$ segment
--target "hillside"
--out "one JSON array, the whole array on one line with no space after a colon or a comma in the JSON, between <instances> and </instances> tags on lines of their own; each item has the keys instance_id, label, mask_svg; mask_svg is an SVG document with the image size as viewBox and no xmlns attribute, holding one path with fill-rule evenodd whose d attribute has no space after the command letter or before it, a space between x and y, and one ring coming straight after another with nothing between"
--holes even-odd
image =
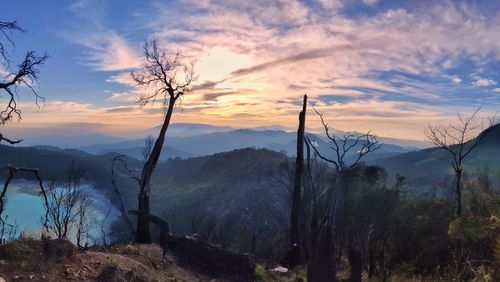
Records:
<instances>
[{"instance_id":1,"label":"hillside","mask_svg":"<svg viewBox=\"0 0 500 282\"><path fill-rule=\"evenodd\" d=\"M259 231L261 236L277 240L277 232L287 221L285 202L287 197L287 188L276 181L275 177L279 177L281 173L280 166L289 159L284 155L270 150L262 149L258 150L249 148L184 160L178 159L172 159L159 164L153 178L151 196L151 212L167 220L174 234L187 234L204 231L209 233L224 226L228 234L241 234L240 238L233 238L225 243L234 250L248 252L250 247L252 234L264 224L266 230ZM124 176L117 180L128 207L135 207L137 196L134 182ZM212 238L217 241L225 240L222 238ZM226 222L231 222L232 225L223 226ZM276 222L281 217L282 222ZM218 237L217 233L212 235Z\"/></svg>"},{"instance_id":2,"label":"hillside","mask_svg":"<svg viewBox=\"0 0 500 282\"><path fill-rule=\"evenodd\" d=\"M144 159L143 152L143 147L137 146L139 147L134 147L119 149L115 149L111 148L103 150L98 154L112 153L117 154L124 155L140 160ZM187 158L196 157L193 154L181 151L169 146L165 146L162 150L161 159L164 160L171 158L177 158L177 157L185 159Z\"/></svg>"},{"instance_id":3,"label":"hillside","mask_svg":"<svg viewBox=\"0 0 500 282\"><path fill-rule=\"evenodd\" d=\"M423 150L405 153L394 157L379 159L371 163L382 165L390 173L394 174L398 173L407 176L430 179L437 178L441 178L448 173L452 173L451 158L450 154L438 148L429 148ZM467 157L464 163L466 172L471 173L476 173L488 169L492 172L497 170L500 166L500 125L495 125L472 153Z\"/></svg>"},{"instance_id":4,"label":"hillside","mask_svg":"<svg viewBox=\"0 0 500 282\"><path fill-rule=\"evenodd\" d=\"M377 150L367 155L364 160L373 160L381 158L385 158L398 155L402 153L406 153L414 150L415 149L403 147L391 144L387 144L380 141L384 144ZM311 141L315 143L318 150L322 155L328 158L333 159L335 158L335 152L331 148L331 144L319 136L314 134L307 134ZM296 139L292 139L292 140L284 144L273 143L265 147L279 152L285 152L289 156L296 156ZM362 142L359 142L359 144L353 147L346 155L346 161L349 162L353 161L357 156L358 152L362 147ZM345 145L349 145L354 144L351 142L349 142Z\"/></svg>"},{"instance_id":5,"label":"hillside","mask_svg":"<svg viewBox=\"0 0 500 282\"><path fill-rule=\"evenodd\" d=\"M275 237L277 228L282 228L276 221L275 216L282 216L283 224L286 220L285 200L287 196L287 188L276 181L276 177L281 177L284 172L279 166L290 159L283 154L269 150L248 148L209 156L186 159L172 159L159 163L152 180L151 207L153 213L169 221L173 234L189 234L203 229L209 232L213 227L207 226L215 222L219 225L223 225L225 220L230 221L236 217L240 223L236 226L227 226L234 232L243 232L242 239L237 242L227 242L230 247L241 248L248 252L251 234L259 221L265 222L269 225L262 236ZM111 187L110 169L112 154L96 156L75 150L63 150L51 147L22 147L0 146L0 167L9 164L30 167L38 167L43 180L60 179L65 177L66 170L73 163L86 170L88 180L96 184L96 188L105 191L112 201L116 203L116 197ZM116 179L128 209L135 209L137 202L137 183L129 177L127 172L122 168ZM143 164L135 159L126 159L130 168L138 172ZM122 230L118 225L116 231L119 235Z\"/></svg>"},{"instance_id":6,"label":"hillside","mask_svg":"<svg viewBox=\"0 0 500 282\"><path fill-rule=\"evenodd\" d=\"M21 239L0 246L0 281L37 281L154 281L242 281L237 278L229 278L222 275L212 274L205 271L179 263L177 258L171 254L167 254L164 258L162 249L157 245L140 245L126 244L101 247L92 247L84 251L78 252L69 243L60 244L57 240L51 241L46 241L27 239ZM58 243L57 250L52 253L47 251L48 247L55 245L54 241Z\"/></svg>"},{"instance_id":7,"label":"hillside","mask_svg":"<svg viewBox=\"0 0 500 282\"><path fill-rule=\"evenodd\" d=\"M88 134L71 136L71 135L54 134L52 135L33 136L27 135L16 136L20 139L24 139L23 144L24 146L47 145L63 148L76 148L90 144L108 144L120 142L127 140L124 138L109 136L101 134Z\"/></svg>"},{"instance_id":8,"label":"hillside","mask_svg":"<svg viewBox=\"0 0 500 282\"><path fill-rule=\"evenodd\" d=\"M0 168L7 165L22 166L32 168L38 168L41 174L46 180L59 179L64 176L65 172L70 168L73 163L85 169L91 175L93 179L105 179L107 172L102 170L105 157L91 155L77 150L69 149L60 149L56 147L50 147L46 146L40 147L23 147L0 145Z\"/></svg>"}]
</instances>

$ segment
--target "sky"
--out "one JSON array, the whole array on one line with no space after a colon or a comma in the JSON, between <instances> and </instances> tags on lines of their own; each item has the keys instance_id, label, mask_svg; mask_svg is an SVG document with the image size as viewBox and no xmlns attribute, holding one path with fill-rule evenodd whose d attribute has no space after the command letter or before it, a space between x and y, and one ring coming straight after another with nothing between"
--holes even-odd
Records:
<instances>
[{"instance_id":1,"label":"sky","mask_svg":"<svg viewBox=\"0 0 500 282\"><path fill-rule=\"evenodd\" d=\"M69 135L95 133L124 136L133 131L158 125L163 120L159 103L142 109L135 101L146 90L134 85L129 73L143 64L142 49L145 40L156 38L169 53L181 52L185 61L194 61L198 79L193 85L193 92L183 97L173 118L173 123L202 123L240 127L263 126L273 124L296 128L304 92L309 96L308 128L312 131L322 127L311 105L324 115L331 128L361 132L368 131L383 136L423 141L425 126L455 120L457 112L469 112L480 106L482 115L489 115L500 109L500 1L427 1L341 0L271 1L265 0L245 1L211 0L145 1L122 0L32 1L6 1L0 11L0 21L16 21L27 32L11 34L11 39L17 44L10 51L15 62L27 50L45 51L51 56L41 70L37 91L47 99L40 109L34 105L34 97L20 88L19 102L23 120L10 122L0 130L13 135L65 133ZM0 68L0 79L8 70Z\"/></svg>"}]
</instances>

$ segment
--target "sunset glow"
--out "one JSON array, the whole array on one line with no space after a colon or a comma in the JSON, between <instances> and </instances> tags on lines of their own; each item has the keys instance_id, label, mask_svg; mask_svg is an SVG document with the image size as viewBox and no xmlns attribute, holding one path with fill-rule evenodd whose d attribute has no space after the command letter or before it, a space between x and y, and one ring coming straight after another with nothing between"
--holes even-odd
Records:
<instances>
[{"instance_id":1,"label":"sunset glow","mask_svg":"<svg viewBox=\"0 0 500 282\"><path fill-rule=\"evenodd\" d=\"M112 135L125 135L131 131L158 125L162 116L158 104L141 109L135 102L142 90L132 84L128 73L142 65L142 45L145 40L155 37L173 53L180 51L186 60L197 62L195 69L199 76L190 94L183 98L173 123L202 123L240 127L250 127L276 124L295 128L303 93L309 94L311 104L324 113L331 127L342 130L371 131L379 135L418 140L423 140L423 128L431 122L443 122L453 117L457 111L467 112L478 106L483 106L482 114L487 115L500 109L500 28L500 17L498 1L465 2L449 1L430 1L401 4L396 1L272 1L239 2L220 0L190 1L107 1L79 0L71 3L64 1L22 4L15 2L5 3L3 20L16 20L27 32L14 35L17 56L33 45L52 56L41 73L38 92L47 99L45 105L38 109L29 95L22 95L19 102L23 107L23 120L5 125L4 132L22 135L33 131L75 134L100 132ZM310 115L308 125L312 132L322 126L314 115Z\"/></svg>"}]
</instances>

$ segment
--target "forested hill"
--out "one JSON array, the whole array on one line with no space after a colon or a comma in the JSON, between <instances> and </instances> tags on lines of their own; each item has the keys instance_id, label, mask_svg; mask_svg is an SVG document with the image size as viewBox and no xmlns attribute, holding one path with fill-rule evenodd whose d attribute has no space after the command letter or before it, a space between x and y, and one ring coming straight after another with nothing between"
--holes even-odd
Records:
<instances>
[{"instance_id":1,"label":"forested hill","mask_svg":"<svg viewBox=\"0 0 500 282\"><path fill-rule=\"evenodd\" d=\"M63 150L56 147L43 146L37 147L7 146L5 145L0 145L0 168L9 165L39 169L41 176L46 180L54 180L63 178L72 164L82 168L91 176L94 181L102 182L109 177L109 169L104 168L109 165L109 156L95 156L77 150L67 149ZM29 175L19 175L22 176L29 177Z\"/></svg>"},{"instance_id":2,"label":"forested hill","mask_svg":"<svg viewBox=\"0 0 500 282\"><path fill-rule=\"evenodd\" d=\"M246 148L207 156L188 159L172 159L159 163L152 180L151 199L151 212L169 221L172 233L183 234L201 231L214 237L214 241L221 242L226 240L223 236L227 237L227 246L234 247L229 238L239 238L237 247L248 251L252 235L257 233L261 236L276 239L277 234L286 234L281 231L288 220L288 208L289 194L288 187L282 183L288 183L288 173L293 161L283 154L271 150ZM110 154L95 156L76 150L64 150L52 147L22 147L0 146L0 167L10 164L40 169L43 180L64 179L68 170L73 164L82 168L87 172L87 178L96 184L97 188L105 190L113 202L117 203L111 184L111 159L116 155ZM123 166L117 164L116 181L126 203L126 209L136 209L138 185ZM135 171L136 176L140 173L142 162L127 157L126 161L130 169ZM244 237L232 236L237 233Z\"/></svg>"},{"instance_id":3,"label":"forested hill","mask_svg":"<svg viewBox=\"0 0 500 282\"><path fill-rule=\"evenodd\" d=\"M390 173L429 179L442 179L443 175L452 172L451 161L451 155L447 152L438 148L430 148L428 149L406 153L392 157L377 160L372 163L381 165ZM474 151L466 158L464 163L466 172L471 173L476 173L481 172L487 169L492 173L500 167L500 125L495 125L488 133Z\"/></svg>"},{"instance_id":4,"label":"forested hill","mask_svg":"<svg viewBox=\"0 0 500 282\"><path fill-rule=\"evenodd\" d=\"M288 188L279 182L288 181L286 172L287 164L291 164L287 156L280 153L265 149L257 149L247 148L209 156L193 158L185 160L179 159L171 159L158 165L152 182L151 203L152 213L169 221L172 232L179 234L185 233L202 232L216 237L225 236L231 238L230 234L239 234L249 240L239 238L239 240L250 244L252 233L263 232L262 236L276 237L276 231L281 229L287 221ZM135 207L137 200L137 190L133 188L134 183L124 176L118 180L127 205ZM212 238L219 242L225 241L225 238ZM231 242L225 242L230 246Z\"/></svg>"}]
</instances>

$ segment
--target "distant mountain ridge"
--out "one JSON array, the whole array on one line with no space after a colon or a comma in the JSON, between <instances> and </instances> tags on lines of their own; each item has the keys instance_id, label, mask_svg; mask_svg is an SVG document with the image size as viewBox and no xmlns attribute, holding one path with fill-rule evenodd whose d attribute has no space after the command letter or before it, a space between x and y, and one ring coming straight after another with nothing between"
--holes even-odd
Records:
<instances>
[{"instance_id":1,"label":"distant mountain ridge","mask_svg":"<svg viewBox=\"0 0 500 282\"><path fill-rule=\"evenodd\" d=\"M168 132L169 136L182 137L187 137L206 134L217 132L225 132L235 130L236 128L229 126L219 126L206 124L196 123L174 123L169 125ZM160 130L161 125L160 125L130 134L136 138L144 138L148 136L156 136Z\"/></svg>"},{"instance_id":2,"label":"distant mountain ridge","mask_svg":"<svg viewBox=\"0 0 500 282\"><path fill-rule=\"evenodd\" d=\"M234 128L230 126L220 126L196 123L175 123L170 125L161 159L165 159L178 157L187 158L206 155L249 147L264 148L286 152L290 157L295 155L296 131L289 128L278 125L261 126L253 128ZM62 135L44 136L40 137L36 136L27 138L22 144L23 146L44 145L65 148L75 148L93 154L101 154L112 152L128 155L137 159L142 159L142 149L145 143L144 138L148 136L155 137L159 129L159 126L139 131L126 136L128 138L109 136L98 134L91 134L72 136ZM379 139L386 144L377 152L368 157L372 159L393 156L397 154L417 150L417 148L400 146L391 142L413 145L419 141L392 139L383 137ZM327 139L313 133L309 133L317 142L321 148L328 148ZM333 130L341 135L341 131ZM331 151L323 151L328 155Z\"/></svg>"},{"instance_id":3,"label":"distant mountain ridge","mask_svg":"<svg viewBox=\"0 0 500 282\"><path fill-rule=\"evenodd\" d=\"M165 142L165 151L160 158L165 159L172 157L178 157L185 158L195 156L202 156L239 149L250 147L259 148L265 148L280 152L284 152L290 156L294 156L296 148L296 133L279 130L236 129L231 131L221 132L216 132L200 135L184 137L168 137ZM108 144L97 144L78 148L83 151L94 154L99 154L107 152L115 152L128 155L134 157L138 156L144 144L144 140L134 140ZM371 159L390 156L401 153L409 152L414 149L406 148L390 144L384 144L378 151L370 156ZM317 142L319 150L325 155L329 156L334 153L329 148L328 142L322 137L316 134L308 133L311 139ZM361 143L357 147L352 149L350 153L353 157L357 150L361 149Z\"/></svg>"},{"instance_id":4,"label":"distant mountain ridge","mask_svg":"<svg viewBox=\"0 0 500 282\"><path fill-rule=\"evenodd\" d=\"M47 145L52 146L63 148L76 148L90 144L108 144L120 142L127 140L125 138L105 135L101 134L85 134L83 135L56 135L34 136L25 138L21 144L23 146Z\"/></svg>"}]
</instances>

